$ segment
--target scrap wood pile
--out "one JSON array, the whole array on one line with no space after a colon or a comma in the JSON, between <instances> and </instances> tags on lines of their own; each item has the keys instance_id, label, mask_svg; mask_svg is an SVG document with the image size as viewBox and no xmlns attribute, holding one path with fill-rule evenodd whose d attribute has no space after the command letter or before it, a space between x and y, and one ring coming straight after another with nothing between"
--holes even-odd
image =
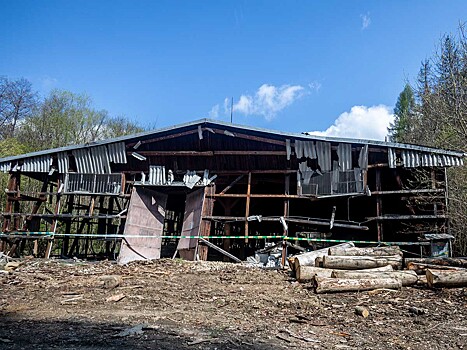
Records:
<instances>
[{"instance_id":1,"label":"scrap wood pile","mask_svg":"<svg viewBox=\"0 0 467 350\"><path fill-rule=\"evenodd\" d=\"M309 283L316 293L363 291L378 289L399 289L403 286L426 285L431 288L442 287L467 287L467 258L404 258L399 246L390 246L357 248L351 241L330 247L308 252L293 256L288 259L289 264L297 280L302 283Z\"/></svg>"}]
</instances>

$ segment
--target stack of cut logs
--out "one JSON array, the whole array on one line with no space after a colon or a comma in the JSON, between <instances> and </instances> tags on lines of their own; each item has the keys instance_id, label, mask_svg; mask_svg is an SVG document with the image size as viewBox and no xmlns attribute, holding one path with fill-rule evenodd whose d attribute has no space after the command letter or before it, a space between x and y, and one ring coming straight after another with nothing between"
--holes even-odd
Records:
<instances>
[{"instance_id":1,"label":"stack of cut logs","mask_svg":"<svg viewBox=\"0 0 467 350\"><path fill-rule=\"evenodd\" d=\"M411 286L416 284L427 285L431 287L458 287L467 286L467 258L438 259L434 258L412 259L403 259L403 254L399 246L392 246L357 248L351 241L333 246L293 256L288 259L291 268L299 282L310 282L317 293L360 291L379 289L398 289L404 286Z\"/></svg>"}]
</instances>

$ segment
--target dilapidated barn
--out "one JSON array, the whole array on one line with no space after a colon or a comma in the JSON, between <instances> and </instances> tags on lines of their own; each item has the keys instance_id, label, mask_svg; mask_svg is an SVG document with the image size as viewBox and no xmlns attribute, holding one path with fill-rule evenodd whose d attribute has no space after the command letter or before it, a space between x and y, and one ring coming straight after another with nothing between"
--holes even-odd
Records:
<instances>
[{"instance_id":1,"label":"dilapidated barn","mask_svg":"<svg viewBox=\"0 0 467 350\"><path fill-rule=\"evenodd\" d=\"M22 254L116 258L122 263L137 259L179 256L185 259L218 259L223 255L235 259L243 259L268 243L281 242L292 249L307 249L325 242L351 241L366 243L404 244L415 249L433 249L444 254L450 246L435 244L449 236L448 197L446 168L463 165L464 153L411 145L366 140L323 137L274 131L203 119L197 121L144 133L75 146L70 146L0 159L0 170L9 175L5 207L2 213L1 250L11 255Z\"/></svg>"}]
</instances>

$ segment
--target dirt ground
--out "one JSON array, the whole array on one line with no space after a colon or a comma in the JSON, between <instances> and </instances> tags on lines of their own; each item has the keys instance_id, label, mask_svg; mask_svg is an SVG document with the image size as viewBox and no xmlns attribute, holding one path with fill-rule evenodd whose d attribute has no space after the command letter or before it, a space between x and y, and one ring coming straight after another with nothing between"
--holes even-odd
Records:
<instances>
[{"instance_id":1,"label":"dirt ground","mask_svg":"<svg viewBox=\"0 0 467 350\"><path fill-rule=\"evenodd\" d=\"M176 260L166 260L132 263L127 266L119 266L112 262L97 263L57 260L28 260L10 274L0 274L0 349L167 349L390 349L467 349L467 289L434 290L418 287L389 291L317 295L303 285L299 284L284 271L267 270L226 263L204 262L193 263ZM371 311L368 318L356 315L353 308L358 305L364 305ZM409 311L410 307L422 308L422 314L416 315Z\"/></svg>"}]
</instances>

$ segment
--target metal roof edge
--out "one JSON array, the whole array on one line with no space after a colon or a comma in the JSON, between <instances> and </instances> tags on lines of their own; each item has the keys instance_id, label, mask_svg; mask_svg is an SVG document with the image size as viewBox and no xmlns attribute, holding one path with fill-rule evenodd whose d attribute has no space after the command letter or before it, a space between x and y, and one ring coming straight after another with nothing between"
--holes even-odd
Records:
<instances>
[{"instance_id":1,"label":"metal roof edge","mask_svg":"<svg viewBox=\"0 0 467 350\"><path fill-rule=\"evenodd\" d=\"M181 128L204 124L209 124L237 129L262 133L296 139L348 143L388 147L403 149L407 149L462 157L466 157L467 153L459 151L449 150L409 144L397 143L373 140L311 135L304 133L297 133L285 132L237 124L205 118L179 124L149 131L107 139L95 141L90 143L66 146L57 148L28 153L19 155L0 158L0 163L39 156L83 148L87 148L119 142L126 141L138 138L157 134Z\"/></svg>"}]
</instances>

